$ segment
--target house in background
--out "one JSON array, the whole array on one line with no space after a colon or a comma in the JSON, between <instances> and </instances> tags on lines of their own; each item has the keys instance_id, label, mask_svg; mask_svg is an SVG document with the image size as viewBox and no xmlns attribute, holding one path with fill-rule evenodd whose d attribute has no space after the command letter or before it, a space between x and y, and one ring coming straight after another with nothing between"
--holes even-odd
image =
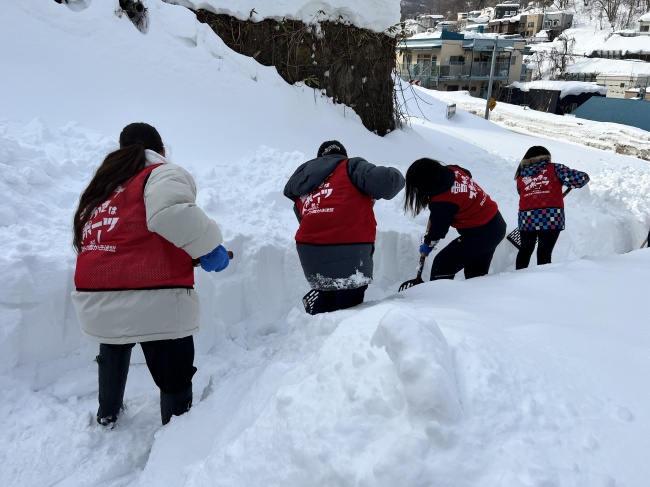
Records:
<instances>
[{"instance_id":1,"label":"house in background","mask_svg":"<svg viewBox=\"0 0 650 487\"><path fill-rule=\"evenodd\" d=\"M421 33L426 32L426 28L422 24L415 20L409 19L404 22L404 30L409 37Z\"/></svg>"},{"instance_id":2,"label":"house in background","mask_svg":"<svg viewBox=\"0 0 650 487\"><path fill-rule=\"evenodd\" d=\"M650 34L650 13L646 13L646 14L639 18L639 32L642 33Z\"/></svg>"},{"instance_id":3,"label":"house in background","mask_svg":"<svg viewBox=\"0 0 650 487\"><path fill-rule=\"evenodd\" d=\"M519 15L519 22L517 30L520 36L527 40L529 42L540 32L543 26L544 17L544 13L538 13L526 12Z\"/></svg>"},{"instance_id":4,"label":"house in background","mask_svg":"<svg viewBox=\"0 0 650 487\"><path fill-rule=\"evenodd\" d=\"M518 32L519 20L518 14L519 16L520 5L517 3L504 3L495 5L493 18L489 22L488 27L489 33L511 34L515 34Z\"/></svg>"},{"instance_id":5,"label":"house in background","mask_svg":"<svg viewBox=\"0 0 650 487\"><path fill-rule=\"evenodd\" d=\"M441 32L445 30L448 31L452 32L456 32L459 30L457 21L450 21L442 20L436 25L435 32Z\"/></svg>"},{"instance_id":6,"label":"house in background","mask_svg":"<svg viewBox=\"0 0 650 487\"><path fill-rule=\"evenodd\" d=\"M522 79L522 64L525 41L519 36L510 39L494 37L467 37L463 34L444 31L439 36L428 36L424 34L401 40L398 46L398 70L402 79L427 88L443 91L468 91L472 96L486 98L490 76L492 57L495 45L497 49L493 74L493 92L497 93L500 87Z\"/></svg>"},{"instance_id":7,"label":"house in background","mask_svg":"<svg viewBox=\"0 0 650 487\"><path fill-rule=\"evenodd\" d=\"M554 40L557 37L566 29L570 28L573 22L573 14L568 13L561 11L557 11L553 12L545 12L544 15L543 30L547 31L550 41Z\"/></svg>"},{"instance_id":8,"label":"house in background","mask_svg":"<svg viewBox=\"0 0 650 487\"><path fill-rule=\"evenodd\" d=\"M444 16L436 14L422 14L418 16L416 20L428 31L432 33L439 21L444 20Z\"/></svg>"},{"instance_id":9,"label":"house in background","mask_svg":"<svg viewBox=\"0 0 650 487\"><path fill-rule=\"evenodd\" d=\"M489 16L485 16L481 15L482 11L478 10L457 13L457 17L458 27L460 30L464 29L469 25L474 25L478 23L482 23L487 24L489 21Z\"/></svg>"},{"instance_id":10,"label":"house in background","mask_svg":"<svg viewBox=\"0 0 650 487\"><path fill-rule=\"evenodd\" d=\"M519 3L512 2L514 3L509 3L497 4L494 8L494 14L491 20L498 20L513 17L519 14L520 7Z\"/></svg>"},{"instance_id":11,"label":"house in background","mask_svg":"<svg viewBox=\"0 0 650 487\"><path fill-rule=\"evenodd\" d=\"M608 98L625 98L625 94L628 89L632 89L650 86L650 75L636 75L632 74L628 76L620 75L596 75L596 82L608 88Z\"/></svg>"},{"instance_id":12,"label":"house in background","mask_svg":"<svg viewBox=\"0 0 650 487\"><path fill-rule=\"evenodd\" d=\"M570 81L579 81L594 82L606 88L608 98L627 98L626 93L630 90L637 90L643 88L650 88L650 74L637 74L631 73L630 75L590 73L575 72L565 73L565 80Z\"/></svg>"},{"instance_id":13,"label":"house in background","mask_svg":"<svg viewBox=\"0 0 650 487\"><path fill-rule=\"evenodd\" d=\"M625 94L624 99L640 99L650 101L650 87L640 87L638 88L632 88L625 90Z\"/></svg>"},{"instance_id":14,"label":"house in background","mask_svg":"<svg viewBox=\"0 0 650 487\"><path fill-rule=\"evenodd\" d=\"M489 32L492 33L512 35L518 33L519 22L520 16L516 15L511 17L505 17L500 19L496 19L489 21Z\"/></svg>"}]
</instances>

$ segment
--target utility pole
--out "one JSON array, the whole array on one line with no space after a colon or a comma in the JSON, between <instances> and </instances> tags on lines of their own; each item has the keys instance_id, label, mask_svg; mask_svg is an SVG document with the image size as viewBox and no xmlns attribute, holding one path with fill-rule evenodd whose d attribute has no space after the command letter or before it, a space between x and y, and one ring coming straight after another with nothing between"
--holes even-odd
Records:
<instances>
[{"instance_id":1,"label":"utility pole","mask_svg":"<svg viewBox=\"0 0 650 487\"><path fill-rule=\"evenodd\" d=\"M497 48L498 41L499 40L495 39L495 43L493 47L489 80L487 96L485 112L485 119L489 121L489 105L492 94L493 79L494 73L495 64L498 51Z\"/></svg>"}]
</instances>

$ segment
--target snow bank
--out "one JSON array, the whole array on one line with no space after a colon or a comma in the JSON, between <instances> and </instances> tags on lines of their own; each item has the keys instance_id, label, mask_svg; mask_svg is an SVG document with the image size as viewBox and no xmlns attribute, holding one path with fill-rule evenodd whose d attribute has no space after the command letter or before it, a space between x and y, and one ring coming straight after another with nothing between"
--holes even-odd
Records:
<instances>
[{"instance_id":1,"label":"snow bank","mask_svg":"<svg viewBox=\"0 0 650 487\"><path fill-rule=\"evenodd\" d=\"M226 14L242 20L249 20L257 21L268 18L280 21L284 18L300 20L308 24L327 20L340 21L378 32L382 32L400 22L400 2L396 0L356 0L352 2L348 0L278 0L261 2L257 0L230 0L226 2L219 0L175 0L169 3L175 3L195 9L204 9L219 14Z\"/></svg>"}]
</instances>

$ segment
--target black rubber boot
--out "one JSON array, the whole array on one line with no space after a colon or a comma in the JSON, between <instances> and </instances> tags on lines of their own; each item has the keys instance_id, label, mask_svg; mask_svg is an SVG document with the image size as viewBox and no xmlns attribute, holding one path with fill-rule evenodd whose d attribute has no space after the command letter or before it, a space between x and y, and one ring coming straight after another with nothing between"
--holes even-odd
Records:
<instances>
[{"instance_id":1,"label":"black rubber boot","mask_svg":"<svg viewBox=\"0 0 650 487\"><path fill-rule=\"evenodd\" d=\"M97 413L97 422L104 426L113 427L123 407L124 392L128 374L132 345L110 345L100 344L100 348L99 355L95 358L98 364L99 400L99 407Z\"/></svg>"},{"instance_id":2,"label":"black rubber boot","mask_svg":"<svg viewBox=\"0 0 650 487\"><path fill-rule=\"evenodd\" d=\"M173 394L164 393L161 390L160 397L161 417L163 425L167 424L170 420L172 416L179 416L190 410L192 403L192 389L191 387L182 392Z\"/></svg>"}]
</instances>

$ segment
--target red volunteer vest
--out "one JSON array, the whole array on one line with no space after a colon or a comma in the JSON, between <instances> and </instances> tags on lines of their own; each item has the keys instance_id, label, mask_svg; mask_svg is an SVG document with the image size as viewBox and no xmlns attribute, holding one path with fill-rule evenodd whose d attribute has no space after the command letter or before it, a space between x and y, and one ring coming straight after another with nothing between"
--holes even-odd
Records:
<instances>
[{"instance_id":1,"label":"red volunteer vest","mask_svg":"<svg viewBox=\"0 0 650 487\"><path fill-rule=\"evenodd\" d=\"M296 200L296 204L302 219L295 237L296 243L316 244L374 243L376 234L376 222L373 209L371 196L360 192L350 181L347 171L348 160L344 160L315 191Z\"/></svg>"},{"instance_id":2,"label":"red volunteer vest","mask_svg":"<svg viewBox=\"0 0 650 487\"><path fill-rule=\"evenodd\" d=\"M451 226L455 228L470 228L484 225L494 217L498 211L498 206L467 173L456 167L449 166L455 172L455 180L452 188L444 193L435 196L430 199L430 202L450 202L459 206L459 210L455 215L453 220Z\"/></svg>"},{"instance_id":3,"label":"red volunteer vest","mask_svg":"<svg viewBox=\"0 0 650 487\"><path fill-rule=\"evenodd\" d=\"M538 174L531 176L519 176L517 179L517 188L520 194L519 209L521 211L543 208L564 208L564 203L562 195L563 186L555 172L555 167L553 163L549 163L541 169Z\"/></svg>"},{"instance_id":4,"label":"red volunteer vest","mask_svg":"<svg viewBox=\"0 0 650 487\"><path fill-rule=\"evenodd\" d=\"M76 288L80 290L116 290L145 289L171 287L192 287L194 283L194 274L191 256L159 235L148 230L146 222L146 211L144 201L144 183L157 164L146 168L126 183L118 188L109 199L95 209L83 229L82 238L82 251L78 254L74 280Z\"/></svg>"}]
</instances>

